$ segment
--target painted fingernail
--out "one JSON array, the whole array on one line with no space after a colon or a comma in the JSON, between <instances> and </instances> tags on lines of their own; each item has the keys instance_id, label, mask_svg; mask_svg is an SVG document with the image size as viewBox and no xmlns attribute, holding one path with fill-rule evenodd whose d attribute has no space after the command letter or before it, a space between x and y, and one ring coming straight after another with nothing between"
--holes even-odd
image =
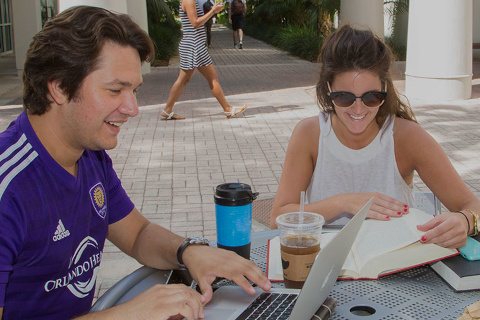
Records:
<instances>
[{"instance_id":1,"label":"painted fingernail","mask_svg":"<svg viewBox=\"0 0 480 320\"><path fill-rule=\"evenodd\" d=\"M404 212L407 212L409 210L406 208L405 207Z\"/></svg>"},{"instance_id":2,"label":"painted fingernail","mask_svg":"<svg viewBox=\"0 0 480 320\"><path fill-rule=\"evenodd\" d=\"M426 241L426 237L424 236L422 236L421 239L422 242L425 242Z\"/></svg>"},{"instance_id":3,"label":"painted fingernail","mask_svg":"<svg viewBox=\"0 0 480 320\"><path fill-rule=\"evenodd\" d=\"M408 208L408 205L404 205L405 208Z\"/></svg>"},{"instance_id":4,"label":"painted fingernail","mask_svg":"<svg viewBox=\"0 0 480 320\"><path fill-rule=\"evenodd\" d=\"M402 213L401 212L397 212L397 215L401 215Z\"/></svg>"},{"instance_id":5,"label":"painted fingernail","mask_svg":"<svg viewBox=\"0 0 480 320\"><path fill-rule=\"evenodd\" d=\"M387 216L386 219L389 220L390 220L390 216Z\"/></svg>"}]
</instances>

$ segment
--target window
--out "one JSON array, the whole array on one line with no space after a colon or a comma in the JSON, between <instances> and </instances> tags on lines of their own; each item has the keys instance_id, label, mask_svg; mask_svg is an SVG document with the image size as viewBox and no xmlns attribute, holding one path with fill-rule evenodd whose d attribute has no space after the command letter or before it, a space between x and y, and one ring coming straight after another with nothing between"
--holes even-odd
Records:
<instances>
[{"instance_id":1,"label":"window","mask_svg":"<svg viewBox=\"0 0 480 320\"><path fill-rule=\"evenodd\" d=\"M55 0L41 0L41 8L42 26L42 28L45 23L45 22L54 17L57 13L57 1Z\"/></svg>"},{"instance_id":2,"label":"window","mask_svg":"<svg viewBox=\"0 0 480 320\"><path fill-rule=\"evenodd\" d=\"M13 52L13 34L11 14L11 0L0 0L0 55L8 54Z\"/></svg>"}]
</instances>

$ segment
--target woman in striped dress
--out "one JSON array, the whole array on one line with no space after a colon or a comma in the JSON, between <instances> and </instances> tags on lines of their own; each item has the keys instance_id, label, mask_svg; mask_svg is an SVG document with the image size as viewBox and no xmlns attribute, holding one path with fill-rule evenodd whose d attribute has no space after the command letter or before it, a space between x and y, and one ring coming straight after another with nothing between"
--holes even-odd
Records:
<instances>
[{"instance_id":1,"label":"woman in striped dress","mask_svg":"<svg viewBox=\"0 0 480 320\"><path fill-rule=\"evenodd\" d=\"M213 94L222 107L227 118L244 112L247 107L233 107L227 102L220 84L211 58L205 46L206 36L203 25L215 14L224 9L224 3L215 3L211 10L205 14L198 4L196 0L182 0L180 6L180 16L182 24L183 36L179 44L180 66L180 72L176 81L172 87L165 108L162 112L162 116L167 120L176 120L185 119L184 117L174 113L173 108L174 104L193 75L196 69L205 77Z\"/></svg>"}]
</instances>

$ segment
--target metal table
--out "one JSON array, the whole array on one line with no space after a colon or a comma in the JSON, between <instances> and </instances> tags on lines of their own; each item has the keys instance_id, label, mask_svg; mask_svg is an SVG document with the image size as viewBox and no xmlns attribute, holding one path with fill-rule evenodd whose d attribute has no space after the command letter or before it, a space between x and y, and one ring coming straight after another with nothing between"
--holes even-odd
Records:
<instances>
[{"instance_id":1,"label":"metal table","mask_svg":"<svg viewBox=\"0 0 480 320\"><path fill-rule=\"evenodd\" d=\"M337 299L337 306L331 319L336 320L371 320L375 319L392 320L439 320L456 319L460 317L467 306L480 300L480 291L456 292L452 289L428 266L422 266L399 273L383 277L378 280L343 280L336 283L330 295ZM103 295L92 307L92 311L99 311L127 301L156 284L161 283L183 283L190 285L191 279L187 271L168 271L158 270L147 267L142 267L120 281ZM251 258L262 270L266 271L267 249L267 240L279 234L278 230L272 230L252 234ZM224 280L216 283L216 286L229 285L235 284L233 282ZM283 283L276 282L274 287L282 287Z\"/></svg>"},{"instance_id":2,"label":"metal table","mask_svg":"<svg viewBox=\"0 0 480 320\"><path fill-rule=\"evenodd\" d=\"M467 306L480 300L480 291L456 292L452 289L427 265L415 268L387 276L382 277L378 280L347 280L337 281L330 295L338 300L332 320L378 319L387 320L409 320L413 319L424 320L437 320L458 319L463 313ZM251 260L255 261L264 271L266 270L267 248L267 240L278 234L277 229L272 231L257 233L252 240ZM275 283L275 286L283 286L283 283Z\"/></svg>"}]
</instances>

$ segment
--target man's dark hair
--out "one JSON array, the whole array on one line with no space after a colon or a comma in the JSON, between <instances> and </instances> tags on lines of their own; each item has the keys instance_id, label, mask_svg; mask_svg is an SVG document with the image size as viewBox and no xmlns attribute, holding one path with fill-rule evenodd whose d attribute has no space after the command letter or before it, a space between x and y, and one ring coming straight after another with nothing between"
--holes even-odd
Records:
<instances>
[{"instance_id":1,"label":"man's dark hair","mask_svg":"<svg viewBox=\"0 0 480 320\"><path fill-rule=\"evenodd\" d=\"M24 87L23 100L24 107L32 114L41 115L48 111L51 102L49 98L48 83L58 79L61 88L71 101L75 99L84 79L98 67L100 53L105 43L109 41L122 46L129 46L134 48L138 51L141 62L152 61L154 54L153 44L147 33L143 30L127 14L117 14L101 8L86 6L77 6L66 10L46 23L43 29L35 35L27 53L24 67L23 78Z\"/></svg>"}]
</instances>

